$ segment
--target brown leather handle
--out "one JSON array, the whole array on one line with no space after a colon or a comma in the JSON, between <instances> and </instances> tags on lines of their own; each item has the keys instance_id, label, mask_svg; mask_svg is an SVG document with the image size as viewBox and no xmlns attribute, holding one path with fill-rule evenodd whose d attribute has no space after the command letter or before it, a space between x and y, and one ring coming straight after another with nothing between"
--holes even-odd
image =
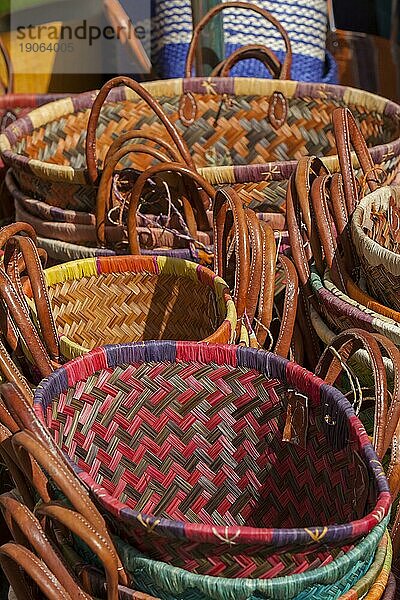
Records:
<instances>
[{"instance_id":1,"label":"brown leather handle","mask_svg":"<svg viewBox=\"0 0 400 600\"><path fill-rule=\"evenodd\" d=\"M14 93L14 73L12 65L11 59L2 39L0 35L0 52L3 58L6 67L7 75L7 82L4 87L5 87L5 93L10 94Z\"/></svg>"},{"instance_id":2,"label":"brown leather handle","mask_svg":"<svg viewBox=\"0 0 400 600\"><path fill-rule=\"evenodd\" d=\"M36 309L40 326L42 337L50 356L53 361L60 362L60 357L59 340L47 287L38 251L34 241L30 238L17 235L9 239L6 246L4 258L4 266L17 291L20 296L21 302L25 304L25 296L20 276L20 272L19 255L22 254ZM29 314L29 309L26 304L27 313Z\"/></svg>"},{"instance_id":3,"label":"brown leather handle","mask_svg":"<svg viewBox=\"0 0 400 600\"><path fill-rule=\"evenodd\" d=\"M96 204L96 229L98 241L101 246L105 246L106 242L106 220L109 208L109 204L112 185L114 172L117 165L127 154L134 153L148 154L156 158L162 162L169 162L168 157L153 148L138 144L134 144L120 147L114 154L110 155L105 163L99 185ZM197 229L195 225L195 220L192 210L191 213L186 215L191 235L196 235Z\"/></svg>"},{"instance_id":4,"label":"brown leather handle","mask_svg":"<svg viewBox=\"0 0 400 600\"><path fill-rule=\"evenodd\" d=\"M259 301L261 287L262 265L263 242L260 223L255 212L251 209L244 207L244 213L249 237L250 247L250 263L249 282L247 295L246 308L247 318L251 324L254 319Z\"/></svg>"},{"instance_id":5,"label":"brown leather handle","mask_svg":"<svg viewBox=\"0 0 400 600\"><path fill-rule=\"evenodd\" d=\"M198 23L194 28L186 60L185 69L185 77L189 79L192 75L192 71L195 55L198 45L201 32L210 20L223 10L229 8L249 10L257 13L273 25L280 33L284 41L286 49L286 54L285 59L282 65L282 79L290 79L290 75L292 59L292 51L290 41L287 33L281 24L271 13L257 5L245 2L224 2L212 8Z\"/></svg>"},{"instance_id":6,"label":"brown leather handle","mask_svg":"<svg viewBox=\"0 0 400 600\"><path fill-rule=\"evenodd\" d=\"M0 425L0 452L1 456L10 476L12 479L21 498L26 506L31 510L35 507L36 500L21 468L16 458L13 450L11 441L12 435L11 431L1 424Z\"/></svg>"},{"instance_id":7,"label":"brown leather handle","mask_svg":"<svg viewBox=\"0 0 400 600\"><path fill-rule=\"evenodd\" d=\"M120 76L112 79L103 86L94 100L90 114L88 124L86 142L86 156L88 175L91 182L94 183L98 180L98 173L96 159L96 131L101 109L109 93L112 89L123 85L128 87L138 94L150 107L163 123L167 131L178 150L184 162L195 169L194 163L187 146L185 142L169 118L164 112L161 106L144 87L129 77Z\"/></svg>"},{"instance_id":8,"label":"brown leather handle","mask_svg":"<svg viewBox=\"0 0 400 600\"><path fill-rule=\"evenodd\" d=\"M199 187L209 199L210 206L215 195L215 191L212 185L207 182L201 175L184 165L172 162L156 165L151 167L142 173L136 181L132 190L129 206L128 223L128 233L130 248L132 254L140 254L140 247L137 232L136 215L142 192L145 185L149 178L160 173L171 172L181 174L187 180L192 180L194 188ZM208 220L204 207L201 205L202 220ZM186 205L185 213L188 220L190 217L190 213ZM188 204L195 200L198 195L196 192L195 198L186 199ZM197 211L197 219L199 219L199 212Z\"/></svg>"},{"instance_id":9,"label":"brown leather handle","mask_svg":"<svg viewBox=\"0 0 400 600\"><path fill-rule=\"evenodd\" d=\"M238 195L233 188L225 188L218 191L215 198L213 213L214 243L214 264L216 274L226 280L227 270L228 239L229 235L233 230L233 241L236 263L235 268L233 298L236 306L238 322L237 331L238 336L246 314L247 297L250 278L250 247L243 204Z\"/></svg>"},{"instance_id":10,"label":"brown leather handle","mask_svg":"<svg viewBox=\"0 0 400 600\"><path fill-rule=\"evenodd\" d=\"M31 547L39 558L43 561L64 588L68 590L74 598L89 598L82 590L65 566L62 558L55 550L54 545L51 544L40 523L33 513L12 494L4 494L0 496L0 507L8 527L13 536L15 542L27 548ZM38 511L41 516L51 516ZM73 513L79 518L78 513Z\"/></svg>"},{"instance_id":11,"label":"brown leather handle","mask_svg":"<svg viewBox=\"0 0 400 600\"><path fill-rule=\"evenodd\" d=\"M294 335L299 295L299 289L297 272L291 260L287 256L280 255L278 259L284 271L286 281L284 302L279 335L274 349L274 353L285 358L288 357Z\"/></svg>"},{"instance_id":12,"label":"brown leather handle","mask_svg":"<svg viewBox=\"0 0 400 600\"><path fill-rule=\"evenodd\" d=\"M133 140L133 139L148 140L153 142L162 148L166 153L171 161L176 162L181 162L182 158L177 149L165 140L159 139L151 133L138 130L132 130L121 134L116 138L109 148L105 157L104 164L106 164L112 155L120 149L127 142Z\"/></svg>"},{"instance_id":13,"label":"brown leather handle","mask_svg":"<svg viewBox=\"0 0 400 600\"><path fill-rule=\"evenodd\" d=\"M259 301L257 315L257 320L255 328L256 337L261 347L264 347L270 329L273 313L275 290L276 260L276 245L274 233L271 227L266 222L260 222L260 226L263 238L262 263L262 270L260 296Z\"/></svg>"},{"instance_id":14,"label":"brown leather handle","mask_svg":"<svg viewBox=\"0 0 400 600\"><path fill-rule=\"evenodd\" d=\"M241 61L251 59L255 59L261 62L271 74L274 79L282 79L282 65L276 55L272 50L265 46L257 44L250 44L241 47L232 52L230 56L219 63L212 71L210 77L228 77L232 68Z\"/></svg>"},{"instance_id":15,"label":"brown leather handle","mask_svg":"<svg viewBox=\"0 0 400 600\"><path fill-rule=\"evenodd\" d=\"M361 348L365 349L369 355L374 378L375 400L376 412L374 426L374 446L379 458L382 459L392 442L400 416L400 391L399 378L400 352L394 344L383 336L375 335L359 329L349 329L335 337L324 351L316 368L315 373L329 384L333 385L342 371L344 365L355 352ZM389 408L386 372L380 345L392 361L395 375L394 380L394 388L392 401Z\"/></svg>"},{"instance_id":16,"label":"brown leather handle","mask_svg":"<svg viewBox=\"0 0 400 600\"><path fill-rule=\"evenodd\" d=\"M21 465L25 464L21 453L25 453L36 461L52 479L56 485L67 498L75 510L85 518L106 539L109 546L115 553L118 563L118 568L119 582L124 586L130 581L121 564L107 530L104 520L90 499L88 493L76 476L66 464L66 462L60 458L59 454L51 450L51 446L45 445L46 441L43 443L34 435L27 431L20 431L13 435L12 443ZM47 494L43 499L44 503L49 501ZM39 494L43 493L40 486L37 489ZM31 482L35 486L35 480ZM29 477L29 470L26 475Z\"/></svg>"},{"instance_id":17,"label":"brown leather handle","mask_svg":"<svg viewBox=\"0 0 400 600\"><path fill-rule=\"evenodd\" d=\"M310 208L310 189L315 178L327 172L322 162L314 157L305 157L300 159L295 171L291 176L288 183L286 198L286 217L292 253L292 258L297 270L301 284L311 298L312 294L309 284L310 272L310 261L315 260L317 264L317 268L321 269L321 249L320 242Z\"/></svg>"},{"instance_id":18,"label":"brown leather handle","mask_svg":"<svg viewBox=\"0 0 400 600\"><path fill-rule=\"evenodd\" d=\"M67 592L48 568L48 567L29 550L22 546L14 543L6 543L0 549L0 564L18 600L28 600L33 599L30 589L26 581L20 574L20 569L22 569L38 587L46 599L51 600L73 600L73 597ZM89 600L90 596L83 596Z\"/></svg>"},{"instance_id":19,"label":"brown leather handle","mask_svg":"<svg viewBox=\"0 0 400 600\"><path fill-rule=\"evenodd\" d=\"M333 126L339 160L343 181L346 204L349 216L351 216L358 203L359 195L355 174L353 169L351 153L351 144L355 151L370 191L373 191L379 187L379 183L376 180L376 175L373 162L364 139L352 113L349 108L338 107L333 112Z\"/></svg>"},{"instance_id":20,"label":"brown leather handle","mask_svg":"<svg viewBox=\"0 0 400 600\"><path fill-rule=\"evenodd\" d=\"M40 504L35 511L38 516L58 522L83 541L96 556L98 558L104 569L106 577L107 600L118 600L118 565L116 551L114 547L111 548L107 539L99 532L81 515L75 511L64 507L56 503ZM43 557L47 564L49 559Z\"/></svg>"}]
</instances>

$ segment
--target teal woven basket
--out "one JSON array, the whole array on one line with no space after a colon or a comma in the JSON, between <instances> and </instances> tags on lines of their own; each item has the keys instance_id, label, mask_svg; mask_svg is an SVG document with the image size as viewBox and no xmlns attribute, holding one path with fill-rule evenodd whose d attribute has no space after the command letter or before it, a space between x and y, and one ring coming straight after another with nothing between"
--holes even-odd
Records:
<instances>
[{"instance_id":1,"label":"teal woven basket","mask_svg":"<svg viewBox=\"0 0 400 600\"><path fill-rule=\"evenodd\" d=\"M378 525L355 547L325 566L296 575L271 579L236 579L198 575L162 562L147 558L117 537L113 538L122 562L133 578L136 588L145 593L151 594L163 600L337 600L354 586L368 571L374 560L375 554L389 521L387 517Z\"/></svg>"}]
</instances>

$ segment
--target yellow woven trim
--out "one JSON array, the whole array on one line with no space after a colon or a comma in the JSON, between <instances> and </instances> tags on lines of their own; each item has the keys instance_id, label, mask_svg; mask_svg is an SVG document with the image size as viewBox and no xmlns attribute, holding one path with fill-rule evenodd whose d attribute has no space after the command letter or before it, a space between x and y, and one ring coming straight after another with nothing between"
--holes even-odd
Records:
<instances>
[{"instance_id":1,"label":"yellow woven trim","mask_svg":"<svg viewBox=\"0 0 400 600\"><path fill-rule=\"evenodd\" d=\"M0 137L0 152L4 152L5 150L9 150L11 149L11 145L6 135L5 134L1 134Z\"/></svg>"},{"instance_id":2,"label":"yellow woven trim","mask_svg":"<svg viewBox=\"0 0 400 600\"><path fill-rule=\"evenodd\" d=\"M83 170L76 170L72 167L68 166L63 166L45 162L35 159L30 159L29 165L33 173L38 177L57 182L63 181L72 182L78 184L84 184L86 183Z\"/></svg>"},{"instance_id":3,"label":"yellow woven trim","mask_svg":"<svg viewBox=\"0 0 400 600\"><path fill-rule=\"evenodd\" d=\"M231 338L230 343L234 343L236 334L237 320L237 314L235 305L232 299L231 299L227 301L226 306L226 316L225 320L229 321L231 325ZM225 308L225 303L224 306Z\"/></svg>"},{"instance_id":4,"label":"yellow woven trim","mask_svg":"<svg viewBox=\"0 0 400 600\"><path fill-rule=\"evenodd\" d=\"M236 308L234 303L232 299L225 301L225 294L227 290L229 294L229 288L226 282L220 277L216 276L214 279L214 288L218 306L218 310L220 315L226 315L225 319L230 321L232 325L233 330L236 330L237 318Z\"/></svg>"},{"instance_id":5,"label":"yellow woven trim","mask_svg":"<svg viewBox=\"0 0 400 600\"><path fill-rule=\"evenodd\" d=\"M183 92L183 79L173 79L169 80L159 80L145 83L143 85L151 94L157 98L164 96L169 97L173 97L180 96Z\"/></svg>"},{"instance_id":6,"label":"yellow woven trim","mask_svg":"<svg viewBox=\"0 0 400 600\"><path fill-rule=\"evenodd\" d=\"M72 341L65 336L61 336L59 343L61 355L70 360L71 360L89 352L89 350Z\"/></svg>"},{"instance_id":7,"label":"yellow woven trim","mask_svg":"<svg viewBox=\"0 0 400 600\"><path fill-rule=\"evenodd\" d=\"M340 166L339 162L338 157L336 154L335 156L325 157L322 158L322 161L326 168L332 173L337 172L340 170ZM355 154L356 153L352 153L352 159L353 165L354 167L358 167L358 160Z\"/></svg>"},{"instance_id":8,"label":"yellow woven trim","mask_svg":"<svg viewBox=\"0 0 400 600\"><path fill-rule=\"evenodd\" d=\"M59 119L63 116L68 115L75 112L71 96L70 97L46 104L36 109L29 113L29 117L35 129L40 127L45 124Z\"/></svg>"},{"instance_id":9,"label":"yellow woven trim","mask_svg":"<svg viewBox=\"0 0 400 600\"><path fill-rule=\"evenodd\" d=\"M255 78L234 78L234 91L235 95L248 95L271 96L274 91L282 92L286 98L293 98L297 88L297 81L259 79Z\"/></svg>"},{"instance_id":10,"label":"yellow woven trim","mask_svg":"<svg viewBox=\"0 0 400 600\"><path fill-rule=\"evenodd\" d=\"M47 285L52 286L64 281L75 279L80 279L83 277L89 277L97 275L97 262L95 257L73 261L52 267L44 271L46 279Z\"/></svg>"},{"instance_id":11,"label":"yellow woven trim","mask_svg":"<svg viewBox=\"0 0 400 600\"><path fill-rule=\"evenodd\" d=\"M197 265L189 261L182 259L177 259L169 257L161 256L157 256L157 262L159 269L163 274L172 275L189 278L193 280L197 280Z\"/></svg>"},{"instance_id":12,"label":"yellow woven trim","mask_svg":"<svg viewBox=\"0 0 400 600\"><path fill-rule=\"evenodd\" d=\"M233 166L226 166L222 167L210 167L200 168L199 172L207 181L213 185L221 185L229 183L236 183L235 181L234 170Z\"/></svg>"},{"instance_id":13,"label":"yellow woven trim","mask_svg":"<svg viewBox=\"0 0 400 600\"><path fill-rule=\"evenodd\" d=\"M385 99L369 92L354 88L346 88L343 97L344 102L348 105L358 105L364 108L369 111L376 111L381 114L383 114L385 110L388 101Z\"/></svg>"}]
</instances>

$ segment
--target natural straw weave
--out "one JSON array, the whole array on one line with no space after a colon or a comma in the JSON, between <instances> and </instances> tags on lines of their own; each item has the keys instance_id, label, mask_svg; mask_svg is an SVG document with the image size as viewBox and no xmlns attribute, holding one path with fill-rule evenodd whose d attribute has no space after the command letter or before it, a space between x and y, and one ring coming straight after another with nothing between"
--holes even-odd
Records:
<instances>
[{"instance_id":1,"label":"natural straw weave","mask_svg":"<svg viewBox=\"0 0 400 600\"><path fill-rule=\"evenodd\" d=\"M236 310L225 282L207 268L187 261L162 257L128 256L90 258L53 267L44 271L52 310L60 339L60 348L63 356L70 359L88 351L99 345L160 339L185 340L207 340L222 343L228 343L233 340L236 328Z\"/></svg>"},{"instance_id":2,"label":"natural straw weave","mask_svg":"<svg viewBox=\"0 0 400 600\"><path fill-rule=\"evenodd\" d=\"M261 577L297 572L332 559L339 549L355 543L388 515L391 499L385 475L364 429L351 406L341 393L300 367L272 354L242 347L183 342L145 342L99 348L66 364L41 383L36 390L34 404L37 415L49 428L56 441L76 464L75 468L118 531L151 556L199 573L233 577ZM287 404L294 401L293 391L308 398L308 427L304 449L296 444L282 441ZM357 474L361 467L364 484L360 487Z\"/></svg>"},{"instance_id":3,"label":"natural straw weave","mask_svg":"<svg viewBox=\"0 0 400 600\"><path fill-rule=\"evenodd\" d=\"M326 158L326 164L333 172L339 169L331 123L332 111L338 106L348 106L353 112L370 147L373 161L385 169L388 183L393 179L399 161L400 135L399 107L393 103L367 92L346 87L285 81L232 78L211 79L194 78L145 83L145 87L159 102L183 135L201 172L213 185L232 184L242 195L244 202L261 211L283 211L287 179L294 170L297 158L312 153ZM94 212L96 190L88 184L84 149L89 112L95 94L91 92L56 102L34 111L8 128L0 138L0 150L6 163L13 167L20 189L55 206ZM98 159L101 166L111 142L122 132L134 129L153 132L158 139L166 139L165 130L146 104L125 87L112 92L102 110L98 132ZM273 128L267 116L270 97L278 90L288 99L288 121L278 129ZM186 128L178 119L178 105L183 92L191 92L197 103L198 113L194 124ZM125 167L134 166L129 156L124 163ZM146 166L145 158L141 157L140 169Z\"/></svg>"},{"instance_id":4,"label":"natural straw weave","mask_svg":"<svg viewBox=\"0 0 400 600\"><path fill-rule=\"evenodd\" d=\"M400 187L383 187L363 198L353 214L351 225L352 238L357 252L369 292L380 301L394 309L400 312L400 254L386 248L368 235L364 229L369 220L372 211L381 212L387 224L390 199L392 198L396 206L400 208ZM398 230L392 233L399 235Z\"/></svg>"},{"instance_id":5,"label":"natural straw weave","mask_svg":"<svg viewBox=\"0 0 400 600\"><path fill-rule=\"evenodd\" d=\"M382 552L376 557L377 546L382 543L382 526L379 525L358 545L329 564L300 574L284 577L277 577L271 580L229 579L198 575L146 557L117 537L113 538L124 565L133 577L135 583L142 591L154 594L162 600L259 600L268 598L270 600L316 600L339 599L343 590L348 590L360 580L359 574L363 569L359 569L368 553L369 568L364 573L371 583L370 571L374 574L375 566L382 563Z\"/></svg>"}]
</instances>

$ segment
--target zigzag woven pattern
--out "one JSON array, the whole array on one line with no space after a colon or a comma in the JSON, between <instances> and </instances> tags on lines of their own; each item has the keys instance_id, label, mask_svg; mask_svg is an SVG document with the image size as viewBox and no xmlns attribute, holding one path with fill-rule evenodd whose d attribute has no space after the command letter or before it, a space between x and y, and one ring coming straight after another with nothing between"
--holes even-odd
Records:
<instances>
[{"instance_id":1,"label":"zigzag woven pattern","mask_svg":"<svg viewBox=\"0 0 400 600\"><path fill-rule=\"evenodd\" d=\"M370 453L368 438L359 446L360 426L348 403L341 397L341 407L335 399L336 393L325 392L321 405L317 399L320 382L309 378L306 371L272 355L230 347L155 342L151 345L102 348L67 365L49 378L36 392L35 409L40 418L45 421L58 443L82 471L81 475L98 494L97 499L102 505L108 495L115 529L151 556L198 573L231 577L262 577L301 571L331 559L360 535L360 525L353 530L352 521L366 515L376 503L373 516L365 517L364 526L384 517L387 485L381 478L382 467L375 485L371 482L379 474L369 470L376 458L373 452L362 468L354 450ZM308 390L310 406L306 448L282 441L291 377ZM257 356L266 361L269 376L246 365L248 357L252 364ZM175 349L183 356L177 361L172 360ZM146 361L139 360L139 352L148 354ZM287 385L280 382L278 376L288 378ZM234 364L238 352L242 366ZM337 424L331 430L326 419ZM342 531L337 523L348 523ZM377 489L381 500L375 502Z\"/></svg>"}]
</instances>

